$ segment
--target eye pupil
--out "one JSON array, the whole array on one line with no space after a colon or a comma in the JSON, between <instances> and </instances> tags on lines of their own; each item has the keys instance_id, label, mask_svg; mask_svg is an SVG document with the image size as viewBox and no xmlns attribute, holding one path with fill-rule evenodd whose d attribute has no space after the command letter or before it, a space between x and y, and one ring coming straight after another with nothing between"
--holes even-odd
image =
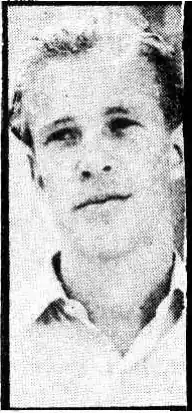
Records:
<instances>
[{"instance_id":1,"label":"eye pupil","mask_svg":"<svg viewBox=\"0 0 195 413\"><path fill-rule=\"evenodd\" d=\"M53 132L48 138L47 137L46 144L47 144L51 142L61 142L66 146L74 146L77 142L80 136L80 134L78 130L70 128L66 128L61 130Z\"/></svg>"},{"instance_id":2,"label":"eye pupil","mask_svg":"<svg viewBox=\"0 0 195 413\"><path fill-rule=\"evenodd\" d=\"M138 124L137 122L127 118L117 118L111 122L111 131L114 132L119 132L131 126L139 125Z\"/></svg>"}]
</instances>

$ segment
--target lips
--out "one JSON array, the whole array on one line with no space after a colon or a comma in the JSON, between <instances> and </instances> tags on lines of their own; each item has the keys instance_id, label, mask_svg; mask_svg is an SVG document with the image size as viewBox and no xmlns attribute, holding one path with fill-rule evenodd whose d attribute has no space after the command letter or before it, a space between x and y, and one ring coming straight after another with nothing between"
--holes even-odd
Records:
<instances>
[{"instance_id":1,"label":"lips","mask_svg":"<svg viewBox=\"0 0 195 413\"><path fill-rule=\"evenodd\" d=\"M113 194L115 195L109 195L99 196L91 198L81 203L74 207L74 210L79 210L86 207L90 205L103 204L110 201L114 201L119 200L124 201L128 199L131 195L132 194L124 195L118 195Z\"/></svg>"}]
</instances>

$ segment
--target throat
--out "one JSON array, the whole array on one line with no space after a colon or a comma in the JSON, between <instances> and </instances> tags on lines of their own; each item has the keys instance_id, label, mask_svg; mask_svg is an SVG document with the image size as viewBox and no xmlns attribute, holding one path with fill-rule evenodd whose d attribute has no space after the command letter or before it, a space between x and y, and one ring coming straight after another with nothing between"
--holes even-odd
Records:
<instances>
[{"instance_id":1,"label":"throat","mask_svg":"<svg viewBox=\"0 0 195 413\"><path fill-rule=\"evenodd\" d=\"M152 267L152 272L146 272L142 280L133 272L124 271L117 281L118 287L110 281L109 277L102 279L101 273L94 279L87 276L74 277L70 278L66 276L64 270L62 276L61 265L61 254L59 253L53 257L53 265L56 275L62 286L67 297L79 301L87 310L89 319L109 341L112 347L119 352L122 357L126 354L136 338L143 328L155 317L157 308L165 297L167 296L170 290L171 281L175 263L175 254L173 254L169 262L168 270L162 271L160 278L156 267L157 274ZM143 288L143 279L145 279L145 288ZM124 277L124 273L130 276Z\"/></svg>"},{"instance_id":2,"label":"throat","mask_svg":"<svg viewBox=\"0 0 195 413\"><path fill-rule=\"evenodd\" d=\"M101 315L97 314L95 317L95 323L96 327L100 330L102 334L106 336L110 343L111 347L113 347L122 357L128 352L130 347L139 333L141 329L141 311L133 309L128 309L128 312L121 312L114 310L109 311L105 310Z\"/></svg>"}]
</instances>

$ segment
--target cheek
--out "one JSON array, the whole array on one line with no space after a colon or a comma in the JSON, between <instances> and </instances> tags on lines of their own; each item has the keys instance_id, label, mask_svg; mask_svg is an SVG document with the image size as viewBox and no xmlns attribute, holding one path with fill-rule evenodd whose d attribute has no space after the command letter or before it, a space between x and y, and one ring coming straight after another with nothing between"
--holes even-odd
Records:
<instances>
[{"instance_id":1,"label":"cheek","mask_svg":"<svg viewBox=\"0 0 195 413\"><path fill-rule=\"evenodd\" d=\"M166 181L168 177L168 172L166 162L166 158L164 155L163 146L164 136L160 135L157 131L153 130L152 133L143 133L136 137L133 144L127 144L126 150L124 153L123 165L126 165L127 174L131 179L135 189L137 188L144 189L155 187L161 184L163 180Z\"/></svg>"},{"instance_id":2,"label":"cheek","mask_svg":"<svg viewBox=\"0 0 195 413\"><path fill-rule=\"evenodd\" d=\"M71 203L74 197L75 189L75 183L74 164L70 157L59 155L56 153L50 154L46 153L46 154L39 153L39 155L37 158L37 172L42 179L44 184L44 192L48 198L48 201L51 207L59 213L61 211L65 212L66 210L70 209Z\"/></svg>"},{"instance_id":3,"label":"cheek","mask_svg":"<svg viewBox=\"0 0 195 413\"><path fill-rule=\"evenodd\" d=\"M45 182L46 187L55 189L55 185L63 186L67 184L73 180L74 173L74 162L71 158L71 156L66 156L63 154L53 151L46 152L45 154L40 152L37 158L37 164L40 175L42 176Z\"/></svg>"},{"instance_id":4,"label":"cheek","mask_svg":"<svg viewBox=\"0 0 195 413\"><path fill-rule=\"evenodd\" d=\"M48 173L45 182L45 186L44 191L46 195L48 204L52 211L54 217L60 222L62 221L65 222L70 219L70 212L73 206L76 192L76 187L68 179L65 173L56 170L56 171L52 173Z\"/></svg>"},{"instance_id":5,"label":"cheek","mask_svg":"<svg viewBox=\"0 0 195 413\"><path fill-rule=\"evenodd\" d=\"M123 165L126 164L126 173L124 174L131 184L132 184L134 192L136 192L139 190L147 190L147 188L151 190L155 187L161 185L162 179L166 180L165 168L162 156L158 155L151 157L143 153L139 154L131 155L125 159Z\"/></svg>"}]
</instances>

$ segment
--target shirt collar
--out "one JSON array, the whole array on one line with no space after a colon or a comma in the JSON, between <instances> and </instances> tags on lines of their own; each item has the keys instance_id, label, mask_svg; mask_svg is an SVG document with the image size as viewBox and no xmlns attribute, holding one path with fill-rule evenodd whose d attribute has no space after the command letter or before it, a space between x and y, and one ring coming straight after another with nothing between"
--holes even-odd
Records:
<instances>
[{"instance_id":1,"label":"shirt collar","mask_svg":"<svg viewBox=\"0 0 195 413\"><path fill-rule=\"evenodd\" d=\"M162 335L162 331L166 331L180 318L185 302L186 282L187 284L186 277L185 266L178 254L174 253L175 258L174 267L171 276L170 290L167 296L163 300L158 307L155 316L142 330L135 341L133 347L137 347L140 339L141 339L143 348L143 336L146 343L147 341L147 337L154 337L148 341L155 343L155 336L157 340ZM60 321L61 317L64 316L70 320L77 319L89 329L97 329L91 321L87 311L81 303L73 298L72 293L68 287L64 284L60 269L60 252L53 257L53 263L57 277L61 285L60 297L58 288L58 296L48 305L43 313L38 317L37 321L42 321L46 324L54 319ZM171 319L171 323L167 321Z\"/></svg>"},{"instance_id":2,"label":"shirt collar","mask_svg":"<svg viewBox=\"0 0 195 413\"><path fill-rule=\"evenodd\" d=\"M122 362L122 367L126 367L128 365L135 364L149 357L152 352L157 346L160 340L168 334L180 318L182 314L183 310L186 306L186 297L187 279L185 266L178 254L176 254L175 266L172 277L170 291L166 298L162 301L157 310L155 318L145 327L143 329L134 342L125 356Z\"/></svg>"}]
</instances>

